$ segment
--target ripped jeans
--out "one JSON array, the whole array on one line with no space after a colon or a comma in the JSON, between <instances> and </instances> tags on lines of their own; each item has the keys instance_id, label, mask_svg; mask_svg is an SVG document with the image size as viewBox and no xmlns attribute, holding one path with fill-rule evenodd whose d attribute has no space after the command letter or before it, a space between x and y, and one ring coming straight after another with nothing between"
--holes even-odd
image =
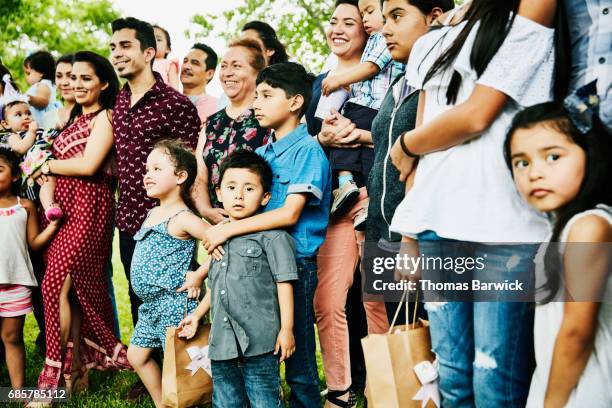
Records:
<instances>
[{"instance_id":1,"label":"ripped jeans","mask_svg":"<svg viewBox=\"0 0 612 408\"><path fill-rule=\"evenodd\" d=\"M442 302L426 304L429 318L432 347L439 361L440 390L442 397L442 407L462 408L473 407L483 408L492 407L525 407L532 375L535 365L533 339L534 306L530 302ZM418 235L419 250L425 257L479 257L486 253L487 261L487 272L510 275L516 271L524 272L529 268L533 268L533 246L509 248L475 243L467 246L440 246L440 241L450 241L440 237L434 232L428 231Z\"/></svg>"}]
</instances>

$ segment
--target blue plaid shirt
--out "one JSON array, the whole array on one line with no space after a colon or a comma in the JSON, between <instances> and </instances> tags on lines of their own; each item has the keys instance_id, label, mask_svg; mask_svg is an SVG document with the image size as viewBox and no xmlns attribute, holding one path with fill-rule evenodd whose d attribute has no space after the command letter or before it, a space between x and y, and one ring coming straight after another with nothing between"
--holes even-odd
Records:
<instances>
[{"instance_id":1,"label":"blue plaid shirt","mask_svg":"<svg viewBox=\"0 0 612 408\"><path fill-rule=\"evenodd\" d=\"M376 64L380 69L379 73L372 78L352 85L350 95L348 101L363 106L378 110L381 105L387 91L389 87L396 77L404 72L405 66L399 62L395 62L387 48L385 40L381 32L376 32L371 35L367 42L361 58L361 63L368 62Z\"/></svg>"},{"instance_id":2,"label":"blue plaid shirt","mask_svg":"<svg viewBox=\"0 0 612 408\"><path fill-rule=\"evenodd\" d=\"M612 97L611 93L612 83L612 0L565 0L569 26L570 38L572 46L571 54L572 58L570 92L592 81L597 79L597 88L601 103L599 110L601 119L608 129L612 129Z\"/></svg>"},{"instance_id":3,"label":"blue plaid shirt","mask_svg":"<svg viewBox=\"0 0 612 408\"><path fill-rule=\"evenodd\" d=\"M296 241L296 258L307 258L315 256L325 237L328 223L331 204L331 172L328 160L321 146L307 132L306 125L302 124L278 141L270 141L265 145L258 148L256 152L268 162L273 171L272 196L265 208L266 212L283 206L288 195L296 193L306 193L309 198L297 223L287 230Z\"/></svg>"}]
</instances>

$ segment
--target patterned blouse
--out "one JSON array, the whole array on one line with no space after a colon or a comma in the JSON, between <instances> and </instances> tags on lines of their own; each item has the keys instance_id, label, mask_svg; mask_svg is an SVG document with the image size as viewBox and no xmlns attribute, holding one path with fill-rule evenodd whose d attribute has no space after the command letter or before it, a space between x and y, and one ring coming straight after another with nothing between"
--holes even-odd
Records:
<instances>
[{"instance_id":1,"label":"patterned blouse","mask_svg":"<svg viewBox=\"0 0 612 408\"><path fill-rule=\"evenodd\" d=\"M221 163L225 157L234 152L243 149L247 149L252 151L261 146L268 143L272 131L261 127L255 117L253 109L249 109L234 119L227 115L225 108L208 117L205 134L207 139L203 152L203 158L208 170L209 176L208 189L212 207L222 207L216 196L215 188L219 182L220 174L219 169Z\"/></svg>"}]
</instances>

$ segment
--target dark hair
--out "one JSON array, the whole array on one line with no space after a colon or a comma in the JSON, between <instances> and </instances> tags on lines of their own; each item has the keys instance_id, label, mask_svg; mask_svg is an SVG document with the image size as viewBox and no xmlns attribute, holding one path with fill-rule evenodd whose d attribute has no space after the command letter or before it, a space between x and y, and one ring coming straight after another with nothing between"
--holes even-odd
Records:
<instances>
[{"instance_id":1,"label":"dark hair","mask_svg":"<svg viewBox=\"0 0 612 408\"><path fill-rule=\"evenodd\" d=\"M514 22L520 1L516 0L499 1L495 0L474 0L468 7L465 18L467 22L465 26L453 42L435 62L425 76L425 83L434 77L450 68L462 49L466 40L476 23L480 21L480 25L474 41L470 56L470 63L479 78L480 77L505 40ZM555 20L555 29L556 81L554 87L555 95L558 99L565 96L569 80L569 69L567 65L569 58L569 47L563 2L558 2ZM453 71L446 94L447 104L455 104L462 80L461 76L457 71Z\"/></svg>"},{"instance_id":2,"label":"dark hair","mask_svg":"<svg viewBox=\"0 0 612 408\"><path fill-rule=\"evenodd\" d=\"M242 27L242 31L253 30L257 32L266 49L272 50L275 52L270 56L269 65L288 61L288 56L284 45L279 40L273 27L264 22L258 21L252 21L247 23Z\"/></svg>"},{"instance_id":3,"label":"dark hair","mask_svg":"<svg viewBox=\"0 0 612 408\"><path fill-rule=\"evenodd\" d=\"M75 64L74 63L74 54L70 53L72 54L65 54L59 57L56 62L56 67L61 63Z\"/></svg>"},{"instance_id":4,"label":"dark hair","mask_svg":"<svg viewBox=\"0 0 612 408\"><path fill-rule=\"evenodd\" d=\"M289 98L299 94L303 96L304 100L302 108L300 109L299 116L301 118L305 112L312 98L312 85L315 79L313 75L308 73L302 65L292 62L282 63L271 65L260 72L256 80L256 84L265 83L269 85L273 88L281 88Z\"/></svg>"},{"instance_id":5,"label":"dark hair","mask_svg":"<svg viewBox=\"0 0 612 408\"><path fill-rule=\"evenodd\" d=\"M1 82L4 90L4 84L3 77L6 75L10 76L9 77L9 81L15 90L19 91L19 88L14 80L13 76L12 75L8 69L0 62L0 84Z\"/></svg>"},{"instance_id":6,"label":"dark hair","mask_svg":"<svg viewBox=\"0 0 612 408\"><path fill-rule=\"evenodd\" d=\"M454 0L405 0L408 4L413 6L419 9L422 14L427 15L435 8L440 8L444 13L454 8ZM382 8L383 3L389 0L379 0Z\"/></svg>"},{"instance_id":7,"label":"dark hair","mask_svg":"<svg viewBox=\"0 0 612 408\"><path fill-rule=\"evenodd\" d=\"M24 65L42 74L42 79L47 79L54 83L55 67L55 61L53 57L49 52L45 51L37 51L27 57L24 61Z\"/></svg>"},{"instance_id":8,"label":"dark hair","mask_svg":"<svg viewBox=\"0 0 612 408\"><path fill-rule=\"evenodd\" d=\"M166 38L168 50L171 50L171 41L170 36L168 31L162 27L158 25L153 25L154 30L156 28L162 31L164 34ZM166 53L164 56L165 59L169 53L170 52L166 52Z\"/></svg>"},{"instance_id":9,"label":"dark hair","mask_svg":"<svg viewBox=\"0 0 612 408\"><path fill-rule=\"evenodd\" d=\"M574 215L593 208L598 204L612 205L612 190L610 186L612 179L612 164L609 160L612 156L612 136L607 134L599 119L594 115L592 130L584 134L580 133L569 118L566 111L559 102L547 102L526 108L515 116L506 137L504 145L504 152L507 165L512 172L511 153L511 144L514 133L520 129L528 129L538 126L545 126L564 134L584 151L586 156L585 175L577 195L573 200L557 211L551 242L558 242L562 231L568 222ZM550 245L545 253L546 282L542 287L548 294L544 302L549 302L556 296L559 289L562 264L557 245Z\"/></svg>"},{"instance_id":10,"label":"dark hair","mask_svg":"<svg viewBox=\"0 0 612 408\"><path fill-rule=\"evenodd\" d=\"M11 176L14 177L20 174L20 169L19 165L20 161L19 156L11 149L7 146L3 145L0 145L0 161L5 161L8 165L11 171ZM15 195L19 195L20 187L20 179L19 179L11 184L11 193Z\"/></svg>"},{"instance_id":11,"label":"dark hair","mask_svg":"<svg viewBox=\"0 0 612 408\"><path fill-rule=\"evenodd\" d=\"M29 108L29 104L25 101L23 100L16 100L1 106L1 112L0 119L5 120L6 120L6 113L8 109L9 108L20 104L24 104L28 106Z\"/></svg>"},{"instance_id":12,"label":"dark hair","mask_svg":"<svg viewBox=\"0 0 612 408\"><path fill-rule=\"evenodd\" d=\"M143 52L148 48L152 48L156 50L156 43L153 26L147 22L131 17L124 18L120 18L115 20L111 23L112 33L125 29L133 29L137 33L135 34L136 38L140 43L140 48Z\"/></svg>"},{"instance_id":13,"label":"dark hair","mask_svg":"<svg viewBox=\"0 0 612 408\"><path fill-rule=\"evenodd\" d=\"M220 166L220 175L218 185L215 187L220 187L222 181L225 173L229 169L235 168L246 169L257 174L260 178L263 188L265 192L270 192L272 183L273 174L270 165L260 156L254 152L247 149L241 149L231 154L223 160Z\"/></svg>"},{"instance_id":14,"label":"dark hair","mask_svg":"<svg viewBox=\"0 0 612 408\"><path fill-rule=\"evenodd\" d=\"M181 141L174 139L163 139L155 144L152 150L159 149L164 151L169 157L175 168L175 175L184 170L187 174L187 178L180 186L180 197L193 213L199 214L191 197L191 190L197 175L197 162L194 153Z\"/></svg>"},{"instance_id":15,"label":"dark hair","mask_svg":"<svg viewBox=\"0 0 612 408\"><path fill-rule=\"evenodd\" d=\"M262 49L260 45L257 41L252 39L245 38L243 39L236 39L231 41L228 46L228 49L234 47L242 47L246 49L250 53L250 57L249 62L252 68L259 72L266 67L266 64Z\"/></svg>"},{"instance_id":16,"label":"dark hair","mask_svg":"<svg viewBox=\"0 0 612 408\"><path fill-rule=\"evenodd\" d=\"M358 8L358 4L359 0L336 0L334 8L336 8L341 5L344 4L352 5Z\"/></svg>"},{"instance_id":17,"label":"dark hair","mask_svg":"<svg viewBox=\"0 0 612 408\"><path fill-rule=\"evenodd\" d=\"M74 54L73 64L80 62L86 62L91 66L102 84L108 84L107 88L101 91L99 97L99 101L101 106L101 110L111 109L114 107L116 98L119 91L119 82L114 69L108 59L100 55L90 51L81 51ZM72 123L74 119L82 114L82 106L77 103L72 109L66 127Z\"/></svg>"},{"instance_id":18,"label":"dark hair","mask_svg":"<svg viewBox=\"0 0 612 408\"><path fill-rule=\"evenodd\" d=\"M217 66L218 61L218 57L215 51L209 46L205 44L201 43L196 43L190 48L197 49L206 53L206 57L205 62L206 66L206 70L210 69L215 70Z\"/></svg>"}]
</instances>

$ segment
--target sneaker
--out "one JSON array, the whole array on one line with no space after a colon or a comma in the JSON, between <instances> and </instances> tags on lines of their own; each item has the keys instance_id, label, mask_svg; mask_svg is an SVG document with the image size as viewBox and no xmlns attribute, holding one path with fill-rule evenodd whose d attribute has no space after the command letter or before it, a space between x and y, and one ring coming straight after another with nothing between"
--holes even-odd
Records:
<instances>
[{"instance_id":1,"label":"sneaker","mask_svg":"<svg viewBox=\"0 0 612 408\"><path fill-rule=\"evenodd\" d=\"M357 200L359 196L359 189L356 185L354 181L348 181L342 187L338 188L333 191L333 196L334 198L331 211L331 215L335 215L337 216L346 214L353 206Z\"/></svg>"},{"instance_id":2,"label":"sneaker","mask_svg":"<svg viewBox=\"0 0 612 408\"><path fill-rule=\"evenodd\" d=\"M58 207L49 207L45 212L45 217L46 217L48 221L54 221L62 218L63 216L63 211Z\"/></svg>"},{"instance_id":3,"label":"sneaker","mask_svg":"<svg viewBox=\"0 0 612 408\"><path fill-rule=\"evenodd\" d=\"M357 231L364 231L366 228L366 224L368 216L368 207L366 206L358 210L353 219L354 223L354 229Z\"/></svg>"}]
</instances>

